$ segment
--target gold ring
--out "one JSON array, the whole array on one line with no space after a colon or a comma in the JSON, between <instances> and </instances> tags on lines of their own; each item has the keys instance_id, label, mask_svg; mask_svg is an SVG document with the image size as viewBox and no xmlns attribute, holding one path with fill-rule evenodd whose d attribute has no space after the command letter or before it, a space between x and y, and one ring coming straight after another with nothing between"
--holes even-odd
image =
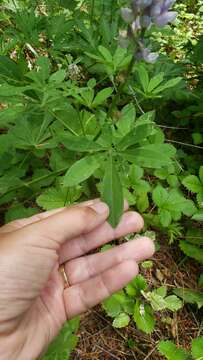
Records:
<instances>
[{"instance_id":1,"label":"gold ring","mask_svg":"<svg viewBox=\"0 0 203 360\"><path fill-rule=\"evenodd\" d=\"M65 269L65 265L63 264L59 266L59 271L62 275L63 280L64 284L64 289L68 288L70 286L67 275Z\"/></svg>"}]
</instances>

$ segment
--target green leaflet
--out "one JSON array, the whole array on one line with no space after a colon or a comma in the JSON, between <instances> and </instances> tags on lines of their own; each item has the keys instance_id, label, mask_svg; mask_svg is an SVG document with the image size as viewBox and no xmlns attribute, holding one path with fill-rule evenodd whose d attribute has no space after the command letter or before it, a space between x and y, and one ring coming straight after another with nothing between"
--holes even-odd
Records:
<instances>
[{"instance_id":1,"label":"green leaflet","mask_svg":"<svg viewBox=\"0 0 203 360\"><path fill-rule=\"evenodd\" d=\"M140 123L132 130L127 134L124 137L118 144L118 149L122 151L131 146L135 144L139 143L143 140L147 138L152 132L153 127L153 123L146 122L148 123Z\"/></svg>"},{"instance_id":2,"label":"green leaflet","mask_svg":"<svg viewBox=\"0 0 203 360\"><path fill-rule=\"evenodd\" d=\"M149 76L147 71L143 65L140 65L137 69L138 74L140 82L145 93L147 92L147 90L149 83Z\"/></svg>"},{"instance_id":3,"label":"green leaflet","mask_svg":"<svg viewBox=\"0 0 203 360\"><path fill-rule=\"evenodd\" d=\"M102 90L96 95L96 96L92 104L93 109L94 108L104 103L107 99L108 98L109 98L113 91L113 89L111 88L106 88Z\"/></svg>"},{"instance_id":4,"label":"green leaflet","mask_svg":"<svg viewBox=\"0 0 203 360\"><path fill-rule=\"evenodd\" d=\"M106 169L103 181L102 188L102 197L103 201L107 203L109 207L110 211L109 221L112 226L116 227L119 222L121 216L123 212L124 201L123 190L121 183L119 174L116 166L115 161L112 155L110 155L108 161L107 159Z\"/></svg>"},{"instance_id":5,"label":"green leaflet","mask_svg":"<svg viewBox=\"0 0 203 360\"><path fill-rule=\"evenodd\" d=\"M63 180L63 185L69 187L75 186L87 179L95 172L95 170L99 168L101 163L102 158L101 155L94 155L90 156L87 156L75 162L69 169L66 173Z\"/></svg>"},{"instance_id":6,"label":"green leaflet","mask_svg":"<svg viewBox=\"0 0 203 360\"><path fill-rule=\"evenodd\" d=\"M85 137L79 136L74 136L67 132L62 132L64 133L59 133L58 136L59 141L68 149L72 151L84 152L95 151L100 151L103 149L102 146L95 142L91 140L89 140Z\"/></svg>"},{"instance_id":7,"label":"green leaflet","mask_svg":"<svg viewBox=\"0 0 203 360\"><path fill-rule=\"evenodd\" d=\"M130 162L131 162L139 166L151 168L156 168L158 169L164 166L167 166L171 164L172 158L175 155L176 151L174 147L168 144L149 144L151 145L147 145L131 150L127 150L123 152L122 151L122 156Z\"/></svg>"}]
</instances>

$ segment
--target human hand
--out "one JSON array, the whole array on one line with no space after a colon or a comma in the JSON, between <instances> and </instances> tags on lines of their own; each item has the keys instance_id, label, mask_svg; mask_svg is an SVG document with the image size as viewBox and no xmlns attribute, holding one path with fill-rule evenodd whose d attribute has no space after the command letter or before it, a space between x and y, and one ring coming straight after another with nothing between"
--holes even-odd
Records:
<instances>
[{"instance_id":1,"label":"human hand","mask_svg":"<svg viewBox=\"0 0 203 360\"><path fill-rule=\"evenodd\" d=\"M38 358L57 334L66 320L84 312L123 287L137 275L139 262L153 255L154 247L152 240L143 237L128 242L102 253L85 255L90 251L114 239L139 230L143 227L143 219L137 212L125 211L118 226L115 230L106 221L109 213L107 205L98 200L93 200L82 204L39 214L27 219L17 220L0 228L0 338L1 360L33 360ZM70 287L64 289L64 283L59 270L59 264L64 264Z\"/></svg>"}]
</instances>

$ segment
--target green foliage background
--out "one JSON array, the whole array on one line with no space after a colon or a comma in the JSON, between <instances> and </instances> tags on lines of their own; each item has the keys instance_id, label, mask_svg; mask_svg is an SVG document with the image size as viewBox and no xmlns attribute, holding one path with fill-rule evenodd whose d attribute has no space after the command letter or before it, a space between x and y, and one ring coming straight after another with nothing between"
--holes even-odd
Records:
<instances>
[{"instance_id":1,"label":"green foliage background","mask_svg":"<svg viewBox=\"0 0 203 360\"><path fill-rule=\"evenodd\" d=\"M166 234L169 244L177 242L186 255L203 265L203 232L201 224L203 220L203 177L202 154L203 143L202 102L203 1L178 1L175 6L179 14L175 23L160 30L152 26L146 37L155 50L160 50L159 60L154 64L134 61L134 55L131 48L126 49L119 47L119 31L126 28L120 16L120 7L127 5L129 1L76 1L60 0L44 1L14 0L0 2L0 207L6 223L19 218L33 215L40 210L47 210L75 203L85 199L100 196L108 203L111 211L109 221L115 228L123 211L123 199L127 197L128 203L144 215L147 230L151 230ZM176 295L167 293L167 289L148 290L144 280L136 280L120 293L107 300L103 305L108 315L114 318L113 326L118 327L127 326L132 319L138 328L150 334L155 325L154 312L163 310L176 311L181 307L179 298L203 306L202 293L189 288L189 295L177 288ZM73 322L65 327L61 335L50 349L51 359L64 359L77 342L73 330L78 328L78 321ZM202 287L201 275L198 287Z\"/></svg>"}]
</instances>

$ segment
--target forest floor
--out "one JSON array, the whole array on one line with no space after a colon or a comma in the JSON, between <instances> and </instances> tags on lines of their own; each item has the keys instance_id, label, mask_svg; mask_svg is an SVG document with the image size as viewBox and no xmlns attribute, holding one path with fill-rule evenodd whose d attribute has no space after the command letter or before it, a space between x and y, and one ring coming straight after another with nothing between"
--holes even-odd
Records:
<instances>
[{"instance_id":1,"label":"forest floor","mask_svg":"<svg viewBox=\"0 0 203 360\"><path fill-rule=\"evenodd\" d=\"M196 306L186 305L176 313L158 313L156 329L151 335L147 335L136 329L133 322L126 328L117 330L113 328L111 318L107 317L101 307L97 307L86 314L81 318L81 326L78 334L79 338L78 346L72 355L70 360L108 360L117 359L122 360L126 359L147 360L164 360L157 350L157 345L160 340L172 340L178 345L190 349L191 340L199 336L203 336L203 311L198 311ZM175 287L191 288L195 290L200 270L199 265L188 258L182 257L178 246L169 246L162 243L160 252L157 252L153 259L153 269L141 271L148 280L149 286L153 288L165 285L169 290ZM164 319L168 318L167 324Z\"/></svg>"}]
</instances>

